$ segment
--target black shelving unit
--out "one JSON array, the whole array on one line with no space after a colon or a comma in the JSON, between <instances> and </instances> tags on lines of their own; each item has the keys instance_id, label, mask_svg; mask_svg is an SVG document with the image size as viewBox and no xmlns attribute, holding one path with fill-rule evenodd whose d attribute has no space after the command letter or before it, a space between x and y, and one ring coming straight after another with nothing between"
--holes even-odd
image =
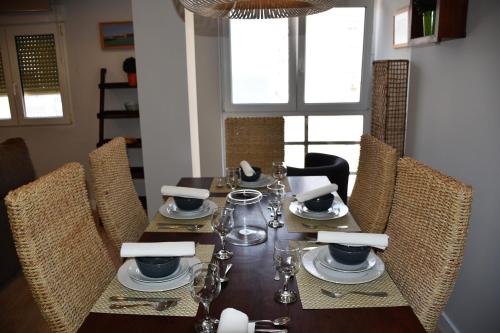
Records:
<instances>
[{"instance_id":1,"label":"black shelving unit","mask_svg":"<svg viewBox=\"0 0 500 333\"><path fill-rule=\"evenodd\" d=\"M133 89L137 88L129 85L128 82L106 82L106 69L101 67L100 76L100 82L98 86L100 90L100 95L99 112L97 115L99 122L99 139L96 145L98 148L112 139L110 138L105 138L104 129L104 121L107 119L128 119L139 118L139 111L113 110L105 110L105 94L107 89ZM132 149L138 149L142 148L142 143L141 138L126 138L127 148ZM132 179L144 179L144 171L143 167L132 167L130 168ZM142 196L138 197L145 209L147 206L146 197Z\"/></svg>"}]
</instances>

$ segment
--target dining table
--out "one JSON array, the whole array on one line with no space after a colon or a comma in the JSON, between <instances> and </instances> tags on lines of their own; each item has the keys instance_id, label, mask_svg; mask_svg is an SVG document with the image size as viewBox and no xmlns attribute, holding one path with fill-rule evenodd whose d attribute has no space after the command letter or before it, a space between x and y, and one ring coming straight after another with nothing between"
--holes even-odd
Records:
<instances>
[{"instance_id":1,"label":"dining table","mask_svg":"<svg viewBox=\"0 0 500 333\"><path fill-rule=\"evenodd\" d=\"M290 333L301 332L323 333L330 332L386 332L403 332L408 333L425 331L412 309L409 305L402 306L320 309L303 309L300 299L291 304L279 304L274 299L274 293L282 286L282 282L274 280L275 268L273 261L274 241L280 239L309 241L316 239L316 233L306 233L288 232L286 222L284 227L277 229L268 228L267 241L258 245L250 246L240 246L228 245L234 255L230 260L233 266L228 276L231 280L223 285L220 294L211 304L210 313L212 317L219 318L222 311L227 308L235 308L247 314L250 319L271 319L286 316L292 318L286 328ZM166 316L102 313L90 312L77 332L83 333L110 332L194 332L194 323L203 317L203 309L200 304L196 317ZM173 232L144 232L140 239L141 242L193 241L199 244L214 244L217 250L220 245L219 236L213 233ZM297 193L330 183L325 176L304 176L302 177L288 177L288 182L292 192ZM186 187L210 189L213 178L209 177L181 178L177 185ZM296 279L292 279L289 286L294 290L298 290ZM211 197L225 197L228 193L211 193Z\"/></svg>"}]
</instances>

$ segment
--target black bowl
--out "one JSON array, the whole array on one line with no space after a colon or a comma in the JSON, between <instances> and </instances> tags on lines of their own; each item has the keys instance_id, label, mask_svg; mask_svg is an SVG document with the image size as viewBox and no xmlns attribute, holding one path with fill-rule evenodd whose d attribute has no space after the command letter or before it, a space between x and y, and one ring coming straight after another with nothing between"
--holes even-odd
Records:
<instances>
[{"instance_id":1,"label":"black bowl","mask_svg":"<svg viewBox=\"0 0 500 333\"><path fill-rule=\"evenodd\" d=\"M143 275L152 278L161 278L170 275L175 272L179 265L180 257L137 257L135 258L138 268Z\"/></svg>"},{"instance_id":2,"label":"black bowl","mask_svg":"<svg viewBox=\"0 0 500 333\"><path fill-rule=\"evenodd\" d=\"M351 246L333 243L329 245L329 251L332 257L338 262L342 264L349 265L357 265L363 263L367 258L370 252L371 248L370 246Z\"/></svg>"},{"instance_id":3,"label":"black bowl","mask_svg":"<svg viewBox=\"0 0 500 333\"><path fill-rule=\"evenodd\" d=\"M191 198L177 197L173 196L176 205L179 209L189 211L198 209L203 204L204 200L202 199Z\"/></svg>"},{"instance_id":4,"label":"black bowl","mask_svg":"<svg viewBox=\"0 0 500 333\"><path fill-rule=\"evenodd\" d=\"M318 212L320 212L328 210L332 205L334 199L334 195L330 193L329 194L306 201L304 203L308 210Z\"/></svg>"},{"instance_id":5,"label":"black bowl","mask_svg":"<svg viewBox=\"0 0 500 333\"><path fill-rule=\"evenodd\" d=\"M254 175L250 176L251 177L246 176L242 169L241 172L241 177L242 181L249 182L253 182L258 180L261 174L261 168L259 167L252 167L255 172Z\"/></svg>"}]
</instances>

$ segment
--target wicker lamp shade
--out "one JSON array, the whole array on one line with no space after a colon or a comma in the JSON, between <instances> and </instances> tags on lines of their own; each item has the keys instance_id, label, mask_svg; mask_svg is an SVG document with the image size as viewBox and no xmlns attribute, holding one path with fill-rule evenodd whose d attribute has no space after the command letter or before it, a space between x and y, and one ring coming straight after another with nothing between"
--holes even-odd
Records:
<instances>
[{"instance_id":1,"label":"wicker lamp shade","mask_svg":"<svg viewBox=\"0 0 500 333\"><path fill-rule=\"evenodd\" d=\"M283 18L303 16L319 13L333 8L335 1L331 0L237 0L179 0L186 9L196 14L207 17L231 19L262 19Z\"/></svg>"}]
</instances>

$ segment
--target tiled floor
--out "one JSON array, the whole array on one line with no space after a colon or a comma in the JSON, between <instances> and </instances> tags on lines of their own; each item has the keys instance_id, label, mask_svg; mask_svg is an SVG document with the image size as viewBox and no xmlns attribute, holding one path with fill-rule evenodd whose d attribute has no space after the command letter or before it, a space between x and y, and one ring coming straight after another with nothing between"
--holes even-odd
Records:
<instances>
[{"instance_id":1,"label":"tiled floor","mask_svg":"<svg viewBox=\"0 0 500 333\"><path fill-rule=\"evenodd\" d=\"M37 306L32 296L28 285L24 277L21 275L11 281L4 289L0 290L0 332L5 333L49 333L50 331ZM100 233L106 245L116 267L120 265L120 259L117 254L116 250L112 248L111 244L105 235L102 228L99 228Z\"/></svg>"}]
</instances>

